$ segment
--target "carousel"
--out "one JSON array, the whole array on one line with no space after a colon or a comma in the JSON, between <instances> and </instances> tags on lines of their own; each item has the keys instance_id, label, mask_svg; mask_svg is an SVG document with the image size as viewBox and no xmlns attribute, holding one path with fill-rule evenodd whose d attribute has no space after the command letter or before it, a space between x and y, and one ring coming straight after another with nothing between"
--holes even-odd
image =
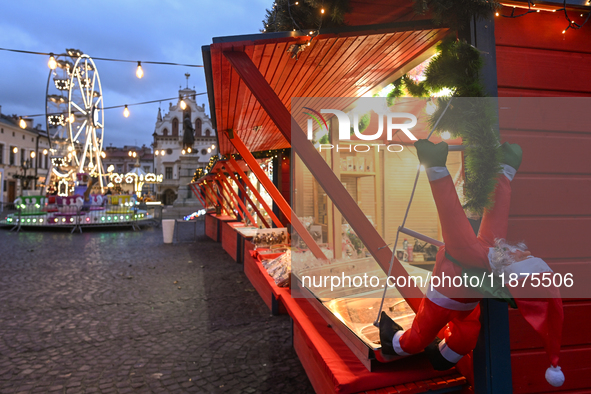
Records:
<instances>
[{"instance_id":1,"label":"carousel","mask_svg":"<svg viewBox=\"0 0 591 394\"><path fill-rule=\"evenodd\" d=\"M4 207L0 213L0 226L12 226L12 230L18 231L23 227L71 227L73 232L87 226L131 226L137 230L141 224L150 224L154 221L153 206L150 212L147 206L138 201L144 183L155 183L163 177L144 173L138 166L128 174L104 173L102 159L106 156L102 149L104 138L104 104L100 78L97 68L92 58L76 49L67 49L65 55L56 56L55 66L49 73L46 92L46 115L48 135L50 139L50 169L39 195L27 195L18 197L13 204ZM109 188L115 183L127 183L133 185L133 193L112 195Z\"/></svg>"}]
</instances>

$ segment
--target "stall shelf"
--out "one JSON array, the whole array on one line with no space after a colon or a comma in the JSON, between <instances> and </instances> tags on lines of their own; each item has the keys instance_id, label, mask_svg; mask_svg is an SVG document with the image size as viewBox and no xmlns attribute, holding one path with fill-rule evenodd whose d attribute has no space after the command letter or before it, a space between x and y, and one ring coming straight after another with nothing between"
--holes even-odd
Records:
<instances>
[{"instance_id":1,"label":"stall shelf","mask_svg":"<svg viewBox=\"0 0 591 394\"><path fill-rule=\"evenodd\" d=\"M271 311L273 315L285 314L286 310L282 301L291 297L288 288L281 288L277 286L262 265L257 256L255 245L251 242L245 239L244 244L244 271L249 280L259 295ZM269 256L277 257L279 254Z\"/></svg>"},{"instance_id":2,"label":"stall shelf","mask_svg":"<svg viewBox=\"0 0 591 394\"><path fill-rule=\"evenodd\" d=\"M256 234L258 228L249 226L239 227L235 228L237 235L237 263L244 264L245 248L246 242L251 240Z\"/></svg>"}]
</instances>

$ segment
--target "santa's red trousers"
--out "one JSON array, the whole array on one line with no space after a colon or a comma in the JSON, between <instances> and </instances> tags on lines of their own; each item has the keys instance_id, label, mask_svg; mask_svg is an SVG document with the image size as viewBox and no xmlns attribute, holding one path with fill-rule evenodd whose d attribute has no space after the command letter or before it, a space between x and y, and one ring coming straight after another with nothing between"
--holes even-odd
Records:
<instances>
[{"instance_id":1,"label":"santa's red trousers","mask_svg":"<svg viewBox=\"0 0 591 394\"><path fill-rule=\"evenodd\" d=\"M479 319L480 309L478 306L472 310L466 311L457 311L441 307L425 297L423 298L410 330L405 331L400 338L400 346L405 353L413 354L421 351L430 344L437 335L441 329L448 325L444 334L444 339L448 347L456 353L460 355L467 355L476 345L480 328L480 323Z\"/></svg>"}]
</instances>

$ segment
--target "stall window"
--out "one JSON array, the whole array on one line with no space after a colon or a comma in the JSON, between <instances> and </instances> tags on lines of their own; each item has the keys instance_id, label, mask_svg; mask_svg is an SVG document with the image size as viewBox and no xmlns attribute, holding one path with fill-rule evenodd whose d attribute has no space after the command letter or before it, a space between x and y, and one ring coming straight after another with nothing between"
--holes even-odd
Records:
<instances>
[{"instance_id":1,"label":"stall window","mask_svg":"<svg viewBox=\"0 0 591 394\"><path fill-rule=\"evenodd\" d=\"M165 167L165 179L174 179L172 178L172 174L173 170L172 167Z\"/></svg>"}]
</instances>

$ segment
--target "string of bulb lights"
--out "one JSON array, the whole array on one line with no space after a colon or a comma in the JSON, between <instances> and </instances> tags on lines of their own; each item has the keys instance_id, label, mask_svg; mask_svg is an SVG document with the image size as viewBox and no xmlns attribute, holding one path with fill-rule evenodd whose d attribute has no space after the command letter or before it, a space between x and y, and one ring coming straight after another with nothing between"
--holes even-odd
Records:
<instances>
[{"instance_id":1,"label":"string of bulb lights","mask_svg":"<svg viewBox=\"0 0 591 394\"><path fill-rule=\"evenodd\" d=\"M562 34L565 34L569 29L573 29L577 30L582 28L589 20L591 16L591 12L587 12L587 15L585 19L582 23L577 23L572 20L568 14L566 0L563 0L563 8L551 9L546 7L542 7L538 6L530 0L528 0L527 9L525 5L521 6L513 4L503 4L509 7L513 7L510 15L505 15L498 12L494 15L509 18L517 18L525 16L532 13L539 13L540 11L557 12L563 12L568 24L566 28L562 30ZM517 14L516 14L516 8L525 9L527 11ZM587 0L586 3L587 6L591 5L591 0ZM584 17L584 13L580 13L580 17Z\"/></svg>"},{"instance_id":2,"label":"string of bulb lights","mask_svg":"<svg viewBox=\"0 0 591 394\"><path fill-rule=\"evenodd\" d=\"M186 64L173 62L151 61L140 61L120 59L97 57L93 57L93 60L97 60L130 63L137 63L136 72L137 78L143 78L144 74L142 63L146 64L165 65L188 67L203 67L203 65ZM52 52L41 52L24 50L5 48L0 48L1 51L5 51L28 54L47 56L49 56L48 67L53 70L60 65L56 59L56 58L61 56L78 57L83 54L79 52L71 53L73 52L62 54L55 54Z\"/></svg>"},{"instance_id":3,"label":"string of bulb lights","mask_svg":"<svg viewBox=\"0 0 591 394\"><path fill-rule=\"evenodd\" d=\"M124 108L123 114L126 118L130 116L129 106L141 105L159 102L175 100L179 100L179 104L182 110L186 109L187 105L183 97L172 97L174 98L169 98L153 100L135 103L111 106L102 108L103 110L120 108ZM24 129L27 127L25 119L37 117L42 116L46 116L46 114L32 114L33 115L24 115L19 117L19 126ZM196 96L205 95L206 92L191 94L191 96ZM48 115L61 115L61 113L54 113L52 114L47 114ZM67 121L73 122L70 115Z\"/></svg>"}]
</instances>

